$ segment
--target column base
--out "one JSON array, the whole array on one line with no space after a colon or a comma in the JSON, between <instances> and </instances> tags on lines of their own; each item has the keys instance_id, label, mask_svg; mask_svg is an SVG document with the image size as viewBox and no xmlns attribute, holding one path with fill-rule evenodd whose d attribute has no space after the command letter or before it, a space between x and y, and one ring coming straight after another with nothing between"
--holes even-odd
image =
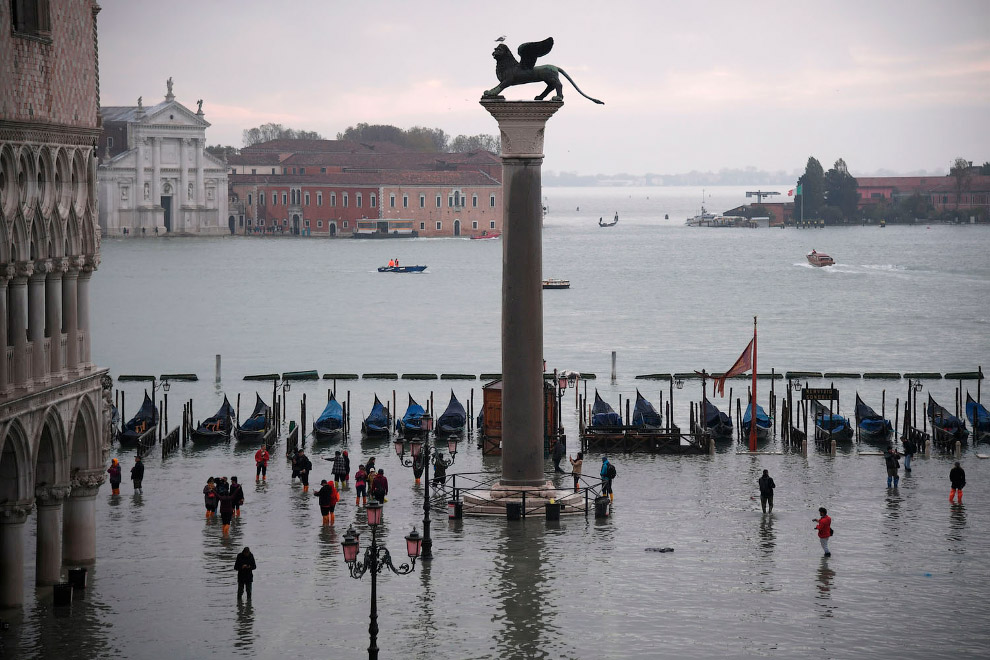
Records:
<instances>
[{"instance_id":1,"label":"column base","mask_svg":"<svg viewBox=\"0 0 990 660\"><path fill-rule=\"evenodd\" d=\"M530 486L512 485L499 483L486 490L463 491L461 495L464 515L506 517L508 505L522 505L525 499L524 512L526 516L542 517L547 503L553 502L561 504L561 515L584 513L584 494L570 489L558 489L549 480L538 486Z\"/></svg>"}]
</instances>

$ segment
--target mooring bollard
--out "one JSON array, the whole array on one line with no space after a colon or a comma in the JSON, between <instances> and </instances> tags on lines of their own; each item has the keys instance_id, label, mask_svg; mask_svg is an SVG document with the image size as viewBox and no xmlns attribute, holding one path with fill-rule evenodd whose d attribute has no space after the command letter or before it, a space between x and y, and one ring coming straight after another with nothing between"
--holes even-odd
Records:
<instances>
[{"instance_id":1,"label":"mooring bollard","mask_svg":"<svg viewBox=\"0 0 990 660\"><path fill-rule=\"evenodd\" d=\"M559 521L561 506L559 502L553 501L549 501L545 506L546 513L545 513L547 521Z\"/></svg>"},{"instance_id":2,"label":"mooring bollard","mask_svg":"<svg viewBox=\"0 0 990 660\"><path fill-rule=\"evenodd\" d=\"M215 381L217 384L221 383L221 355L216 353L215 376Z\"/></svg>"},{"instance_id":3,"label":"mooring bollard","mask_svg":"<svg viewBox=\"0 0 990 660\"><path fill-rule=\"evenodd\" d=\"M68 582L72 587L74 589L86 589L87 573L87 568L83 567L79 568L73 568L68 570Z\"/></svg>"},{"instance_id":4,"label":"mooring bollard","mask_svg":"<svg viewBox=\"0 0 990 660\"><path fill-rule=\"evenodd\" d=\"M452 500L448 502L448 519L462 519L463 515L463 506L462 502L456 500Z\"/></svg>"},{"instance_id":5,"label":"mooring bollard","mask_svg":"<svg viewBox=\"0 0 990 660\"><path fill-rule=\"evenodd\" d=\"M955 447L954 452L955 458L960 458L961 456L961 441L956 440L958 441L955 442Z\"/></svg>"},{"instance_id":6,"label":"mooring bollard","mask_svg":"<svg viewBox=\"0 0 990 660\"><path fill-rule=\"evenodd\" d=\"M806 433L802 439L802 442L801 447L802 453L806 458L807 454L807 449L808 445L807 440L807 436Z\"/></svg>"},{"instance_id":7,"label":"mooring bollard","mask_svg":"<svg viewBox=\"0 0 990 660\"><path fill-rule=\"evenodd\" d=\"M834 437L831 438L830 447L830 455L834 457L835 455L836 457L836 449L837 449L836 445L836 441Z\"/></svg>"},{"instance_id":8,"label":"mooring bollard","mask_svg":"<svg viewBox=\"0 0 990 660\"><path fill-rule=\"evenodd\" d=\"M63 583L54 584L53 591L53 607L67 607L72 605L73 588L71 584L67 582Z\"/></svg>"},{"instance_id":9,"label":"mooring bollard","mask_svg":"<svg viewBox=\"0 0 990 660\"><path fill-rule=\"evenodd\" d=\"M598 496L595 500L595 518L603 518L608 517L609 513L610 499L606 496Z\"/></svg>"},{"instance_id":10,"label":"mooring bollard","mask_svg":"<svg viewBox=\"0 0 990 660\"><path fill-rule=\"evenodd\" d=\"M522 516L522 506L521 502L507 502L505 506L506 510L506 516L507 520L520 520Z\"/></svg>"}]
</instances>

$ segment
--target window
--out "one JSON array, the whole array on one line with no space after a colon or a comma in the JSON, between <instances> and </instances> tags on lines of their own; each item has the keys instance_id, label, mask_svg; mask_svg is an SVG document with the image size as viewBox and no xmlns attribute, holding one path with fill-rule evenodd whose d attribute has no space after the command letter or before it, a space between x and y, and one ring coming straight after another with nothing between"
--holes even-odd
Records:
<instances>
[{"instance_id":1,"label":"window","mask_svg":"<svg viewBox=\"0 0 990 660\"><path fill-rule=\"evenodd\" d=\"M491 208L495 208L496 204L496 199L495 195L491 195L490 198L490 206Z\"/></svg>"},{"instance_id":2,"label":"window","mask_svg":"<svg viewBox=\"0 0 990 660\"><path fill-rule=\"evenodd\" d=\"M419 229L421 230L425 230L425 222L420 222Z\"/></svg>"},{"instance_id":3,"label":"window","mask_svg":"<svg viewBox=\"0 0 990 660\"><path fill-rule=\"evenodd\" d=\"M330 206L332 207L336 207L336 195L335 193L331 193L330 200Z\"/></svg>"},{"instance_id":4,"label":"window","mask_svg":"<svg viewBox=\"0 0 990 660\"><path fill-rule=\"evenodd\" d=\"M477 209L478 205L478 196L473 194L472 199L472 207Z\"/></svg>"},{"instance_id":5,"label":"window","mask_svg":"<svg viewBox=\"0 0 990 660\"><path fill-rule=\"evenodd\" d=\"M325 167L321 167L321 173L326 173L326 169Z\"/></svg>"},{"instance_id":6,"label":"window","mask_svg":"<svg viewBox=\"0 0 990 660\"><path fill-rule=\"evenodd\" d=\"M425 195L420 195L419 198L419 202L420 208L425 208Z\"/></svg>"},{"instance_id":7,"label":"window","mask_svg":"<svg viewBox=\"0 0 990 660\"><path fill-rule=\"evenodd\" d=\"M495 229L496 225L495 221L491 221L490 223L490 227L491 229Z\"/></svg>"},{"instance_id":8,"label":"window","mask_svg":"<svg viewBox=\"0 0 990 660\"><path fill-rule=\"evenodd\" d=\"M305 196L305 205L308 206L310 205L310 193L306 192L304 198Z\"/></svg>"},{"instance_id":9,"label":"window","mask_svg":"<svg viewBox=\"0 0 990 660\"><path fill-rule=\"evenodd\" d=\"M252 195L250 194L248 194L247 199L247 205L250 206L252 205Z\"/></svg>"},{"instance_id":10,"label":"window","mask_svg":"<svg viewBox=\"0 0 990 660\"><path fill-rule=\"evenodd\" d=\"M278 194L273 192L272 195L272 204L273 206L277 206L278 200Z\"/></svg>"},{"instance_id":11,"label":"window","mask_svg":"<svg viewBox=\"0 0 990 660\"><path fill-rule=\"evenodd\" d=\"M276 174L276 168L272 168L271 173L272 175Z\"/></svg>"},{"instance_id":12,"label":"window","mask_svg":"<svg viewBox=\"0 0 990 660\"><path fill-rule=\"evenodd\" d=\"M349 224L347 220L343 221L342 225L345 229L349 227Z\"/></svg>"},{"instance_id":13,"label":"window","mask_svg":"<svg viewBox=\"0 0 990 660\"><path fill-rule=\"evenodd\" d=\"M390 208L395 208L395 201L396 199L394 194L390 194Z\"/></svg>"},{"instance_id":14,"label":"window","mask_svg":"<svg viewBox=\"0 0 990 660\"><path fill-rule=\"evenodd\" d=\"M436 224L436 228L438 231L442 230L442 223L441 221L437 221Z\"/></svg>"},{"instance_id":15,"label":"window","mask_svg":"<svg viewBox=\"0 0 990 660\"><path fill-rule=\"evenodd\" d=\"M293 167L292 169L292 173L294 176L297 172L295 167Z\"/></svg>"},{"instance_id":16,"label":"window","mask_svg":"<svg viewBox=\"0 0 990 660\"><path fill-rule=\"evenodd\" d=\"M252 175L256 175L257 173L257 172L256 168L252 168L251 173Z\"/></svg>"},{"instance_id":17,"label":"window","mask_svg":"<svg viewBox=\"0 0 990 660\"><path fill-rule=\"evenodd\" d=\"M356 204L357 208L361 208L362 206L363 199L362 198L362 194L357 192L356 197Z\"/></svg>"},{"instance_id":18,"label":"window","mask_svg":"<svg viewBox=\"0 0 990 660\"><path fill-rule=\"evenodd\" d=\"M370 206L373 208L377 207L376 206L376 195L371 193L370 198Z\"/></svg>"},{"instance_id":19,"label":"window","mask_svg":"<svg viewBox=\"0 0 990 660\"><path fill-rule=\"evenodd\" d=\"M309 219L305 219L304 222L306 228L310 227L310 221Z\"/></svg>"},{"instance_id":20,"label":"window","mask_svg":"<svg viewBox=\"0 0 990 660\"><path fill-rule=\"evenodd\" d=\"M11 10L12 28L15 33L26 35L49 37L50 27L48 0L10 0Z\"/></svg>"},{"instance_id":21,"label":"window","mask_svg":"<svg viewBox=\"0 0 990 660\"><path fill-rule=\"evenodd\" d=\"M478 222L476 221L472 221L472 229L478 229Z\"/></svg>"},{"instance_id":22,"label":"window","mask_svg":"<svg viewBox=\"0 0 990 660\"><path fill-rule=\"evenodd\" d=\"M283 192L282 195L282 202L283 206L286 205L286 201L287 197L286 193Z\"/></svg>"},{"instance_id":23,"label":"window","mask_svg":"<svg viewBox=\"0 0 990 660\"><path fill-rule=\"evenodd\" d=\"M107 145L106 145L108 149L113 147L113 137L108 136L107 141Z\"/></svg>"},{"instance_id":24,"label":"window","mask_svg":"<svg viewBox=\"0 0 990 660\"><path fill-rule=\"evenodd\" d=\"M317 222L317 226L318 228L322 228L323 226L323 222L322 220L318 220Z\"/></svg>"},{"instance_id":25,"label":"window","mask_svg":"<svg viewBox=\"0 0 990 660\"><path fill-rule=\"evenodd\" d=\"M298 173L302 175L305 174L305 168L300 168Z\"/></svg>"},{"instance_id":26,"label":"window","mask_svg":"<svg viewBox=\"0 0 990 660\"><path fill-rule=\"evenodd\" d=\"M442 204L442 199L440 195L436 195L436 206L437 208L441 208Z\"/></svg>"},{"instance_id":27,"label":"window","mask_svg":"<svg viewBox=\"0 0 990 660\"><path fill-rule=\"evenodd\" d=\"M348 193L344 193L342 199L342 204L344 208L348 208Z\"/></svg>"},{"instance_id":28,"label":"window","mask_svg":"<svg viewBox=\"0 0 990 660\"><path fill-rule=\"evenodd\" d=\"M403 195L403 208L408 208L409 206L409 202L408 195Z\"/></svg>"},{"instance_id":29,"label":"window","mask_svg":"<svg viewBox=\"0 0 990 660\"><path fill-rule=\"evenodd\" d=\"M323 204L323 196L322 192L318 192L320 193L317 193L317 206L322 206Z\"/></svg>"},{"instance_id":30,"label":"window","mask_svg":"<svg viewBox=\"0 0 990 660\"><path fill-rule=\"evenodd\" d=\"M448 198L448 208L454 207L455 205L455 199L453 195L449 195Z\"/></svg>"}]
</instances>

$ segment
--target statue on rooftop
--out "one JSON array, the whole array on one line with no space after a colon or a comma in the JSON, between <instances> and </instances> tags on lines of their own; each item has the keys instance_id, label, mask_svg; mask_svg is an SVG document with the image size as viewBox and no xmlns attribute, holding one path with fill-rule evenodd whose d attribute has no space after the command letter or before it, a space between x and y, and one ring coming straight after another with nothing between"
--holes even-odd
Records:
<instances>
[{"instance_id":1,"label":"statue on rooftop","mask_svg":"<svg viewBox=\"0 0 990 660\"><path fill-rule=\"evenodd\" d=\"M143 106L142 99L144 97L139 96L138 100L137 101L137 106L139 110L143 110Z\"/></svg>"},{"instance_id":2,"label":"statue on rooftop","mask_svg":"<svg viewBox=\"0 0 990 660\"><path fill-rule=\"evenodd\" d=\"M484 91L482 99L502 100L501 92L511 86L535 82L544 82L547 88L534 100L542 100L553 90L557 91L550 101L563 101L562 84L558 74L563 75L581 95L597 104L604 103L585 94L562 68L551 65L535 66L536 59L551 52L554 42L552 37L539 42L529 42L521 44L518 49L520 60L516 60L507 46L503 43L498 44L492 54L496 62L496 75L500 82L497 87Z\"/></svg>"},{"instance_id":3,"label":"statue on rooftop","mask_svg":"<svg viewBox=\"0 0 990 660\"><path fill-rule=\"evenodd\" d=\"M173 80L170 76L167 80L167 95L172 96L173 94Z\"/></svg>"},{"instance_id":4,"label":"statue on rooftop","mask_svg":"<svg viewBox=\"0 0 990 660\"><path fill-rule=\"evenodd\" d=\"M201 100L197 100L198 109L197 114L203 114L202 108L203 102L202 98Z\"/></svg>"}]
</instances>

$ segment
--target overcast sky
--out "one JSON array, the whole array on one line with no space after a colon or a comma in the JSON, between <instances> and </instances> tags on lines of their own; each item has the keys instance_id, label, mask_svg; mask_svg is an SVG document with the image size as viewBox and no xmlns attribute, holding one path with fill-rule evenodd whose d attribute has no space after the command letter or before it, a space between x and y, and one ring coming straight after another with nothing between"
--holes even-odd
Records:
<instances>
[{"instance_id":1,"label":"overcast sky","mask_svg":"<svg viewBox=\"0 0 990 660\"><path fill-rule=\"evenodd\" d=\"M491 53L500 34L513 51L521 43L554 36L554 50L540 61L563 67L589 95L606 101L603 107L584 100L565 82L566 106L548 123L544 169L583 173L672 173L752 166L770 170L801 170L811 154L827 168L842 156L854 173L946 169L956 156L982 163L990 157L990 0L821 2L661 1L412 1L100 0L101 101L105 105L135 105L138 95L150 106L164 97L166 79L173 76L176 99L192 109L203 98L208 142L242 146L242 130L270 121L330 137L358 122L439 127L451 135L498 132L494 119L477 104L482 91L497 84ZM506 91L508 99L532 99L543 87L533 84Z\"/></svg>"}]
</instances>

